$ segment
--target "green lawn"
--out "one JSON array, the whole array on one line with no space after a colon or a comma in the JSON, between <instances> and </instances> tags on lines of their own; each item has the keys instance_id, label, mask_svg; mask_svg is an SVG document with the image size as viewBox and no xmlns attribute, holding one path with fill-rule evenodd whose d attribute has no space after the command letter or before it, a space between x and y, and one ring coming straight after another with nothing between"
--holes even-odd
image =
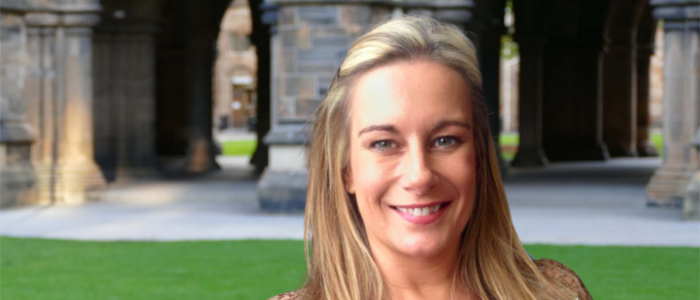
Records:
<instances>
[{"instance_id":1,"label":"green lawn","mask_svg":"<svg viewBox=\"0 0 700 300\"><path fill-rule=\"evenodd\" d=\"M70 299L74 300L91 299L127 300L194 299L266 299L273 295L298 288L303 280L305 267L302 241L259 241L137 242L83 242L1 237L0 242L0 298L14 300ZM566 264L580 275L595 299L700 299L700 248L607 247L529 245L526 249L536 258L553 258Z\"/></svg>"},{"instance_id":2,"label":"green lawn","mask_svg":"<svg viewBox=\"0 0 700 300\"><path fill-rule=\"evenodd\" d=\"M516 133L504 133L499 136L499 143L502 150L501 155L504 160L509 161L513 160L516 154L519 143L519 135ZM658 133L653 133L650 137L651 142L656 146L658 152L660 157L664 156L663 155L663 138L662 134Z\"/></svg>"},{"instance_id":3,"label":"green lawn","mask_svg":"<svg viewBox=\"0 0 700 300\"><path fill-rule=\"evenodd\" d=\"M242 141L228 141L222 143L222 149L223 155L228 156L249 156L253 154L257 145L257 140L244 140Z\"/></svg>"}]
</instances>

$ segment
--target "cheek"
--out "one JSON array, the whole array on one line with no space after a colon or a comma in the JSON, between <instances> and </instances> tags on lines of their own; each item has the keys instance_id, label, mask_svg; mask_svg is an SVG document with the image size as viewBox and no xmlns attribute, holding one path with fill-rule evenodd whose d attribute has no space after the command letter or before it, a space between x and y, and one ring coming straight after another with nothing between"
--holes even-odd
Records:
<instances>
[{"instance_id":1,"label":"cheek","mask_svg":"<svg viewBox=\"0 0 700 300\"><path fill-rule=\"evenodd\" d=\"M381 167L381 164L379 164L370 157L364 156L361 154L353 153L350 164L352 171L352 180L355 196L358 202L358 206L362 213L369 210L371 205L380 205L382 197L386 194L391 184L389 180L390 176L389 172Z\"/></svg>"}]
</instances>

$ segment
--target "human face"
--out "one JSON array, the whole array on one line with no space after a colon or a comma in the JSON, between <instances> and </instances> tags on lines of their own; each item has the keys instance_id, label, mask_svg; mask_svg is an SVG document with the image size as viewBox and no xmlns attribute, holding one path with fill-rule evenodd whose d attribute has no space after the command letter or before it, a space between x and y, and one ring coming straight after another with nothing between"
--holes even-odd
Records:
<instances>
[{"instance_id":1,"label":"human face","mask_svg":"<svg viewBox=\"0 0 700 300\"><path fill-rule=\"evenodd\" d=\"M350 96L350 138L349 165L344 178L347 192L355 196L372 252L378 251L410 257L430 257L458 250L460 237L470 217L475 198L475 149L472 136L472 119L469 89L456 71L439 63L422 60L393 63L370 71L360 76Z\"/></svg>"}]
</instances>

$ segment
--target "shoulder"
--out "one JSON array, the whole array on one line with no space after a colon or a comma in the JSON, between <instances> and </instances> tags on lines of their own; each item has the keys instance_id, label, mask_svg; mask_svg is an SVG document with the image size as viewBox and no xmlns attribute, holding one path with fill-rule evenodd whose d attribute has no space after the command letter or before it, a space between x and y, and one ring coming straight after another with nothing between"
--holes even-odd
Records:
<instances>
[{"instance_id":1,"label":"shoulder","mask_svg":"<svg viewBox=\"0 0 700 300\"><path fill-rule=\"evenodd\" d=\"M267 300L300 300L301 298L301 294L300 290L296 290L298 291L293 291L281 294L273 297Z\"/></svg>"},{"instance_id":2,"label":"shoulder","mask_svg":"<svg viewBox=\"0 0 700 300\"><path fill-rule=\"evenodd\" d=\"M582 281L576 273L564 265L556 261L548 259L542 259L540 260L535 260L534 263L545 276L555 281L574 292L578 297L579 300L592 300L591 296Z\"/></svg>"}]
</instances>

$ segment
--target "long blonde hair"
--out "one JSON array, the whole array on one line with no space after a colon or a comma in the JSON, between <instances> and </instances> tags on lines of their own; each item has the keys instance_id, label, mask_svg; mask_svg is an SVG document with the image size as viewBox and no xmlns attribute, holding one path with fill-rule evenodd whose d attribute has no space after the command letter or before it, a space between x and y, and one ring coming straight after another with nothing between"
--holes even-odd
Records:
<instances>
[{"instance_id":1,"label":"long blonde hair","mask_svg":"<svg viewBox=\"0 0 700 300\"><path fill-rule=\"evenodd\" d=\"M475 291L484 299L573 299L568 292L541 274L524 249L514 229L502 184L496 155L488 123L486 106L483 99L481 75L478 68L475 48L467 37L457 28L429 18L415 17L404 17L381 24L362 36L354 42L330 87L327 96L315 113L310 150L309 175L304 236L308 275L303 294L306 299L339 300L382 299L387 297L381 276L371 254L357 205L344 188L343 174L348 164L349 126L348 98L350 90L357 78L371 69L397 61L423 59L443 64L461 73L471 93L477 166L477 195L472 215L462 235L456 278L458 283Z\"/></svg>"}]
</instances>

